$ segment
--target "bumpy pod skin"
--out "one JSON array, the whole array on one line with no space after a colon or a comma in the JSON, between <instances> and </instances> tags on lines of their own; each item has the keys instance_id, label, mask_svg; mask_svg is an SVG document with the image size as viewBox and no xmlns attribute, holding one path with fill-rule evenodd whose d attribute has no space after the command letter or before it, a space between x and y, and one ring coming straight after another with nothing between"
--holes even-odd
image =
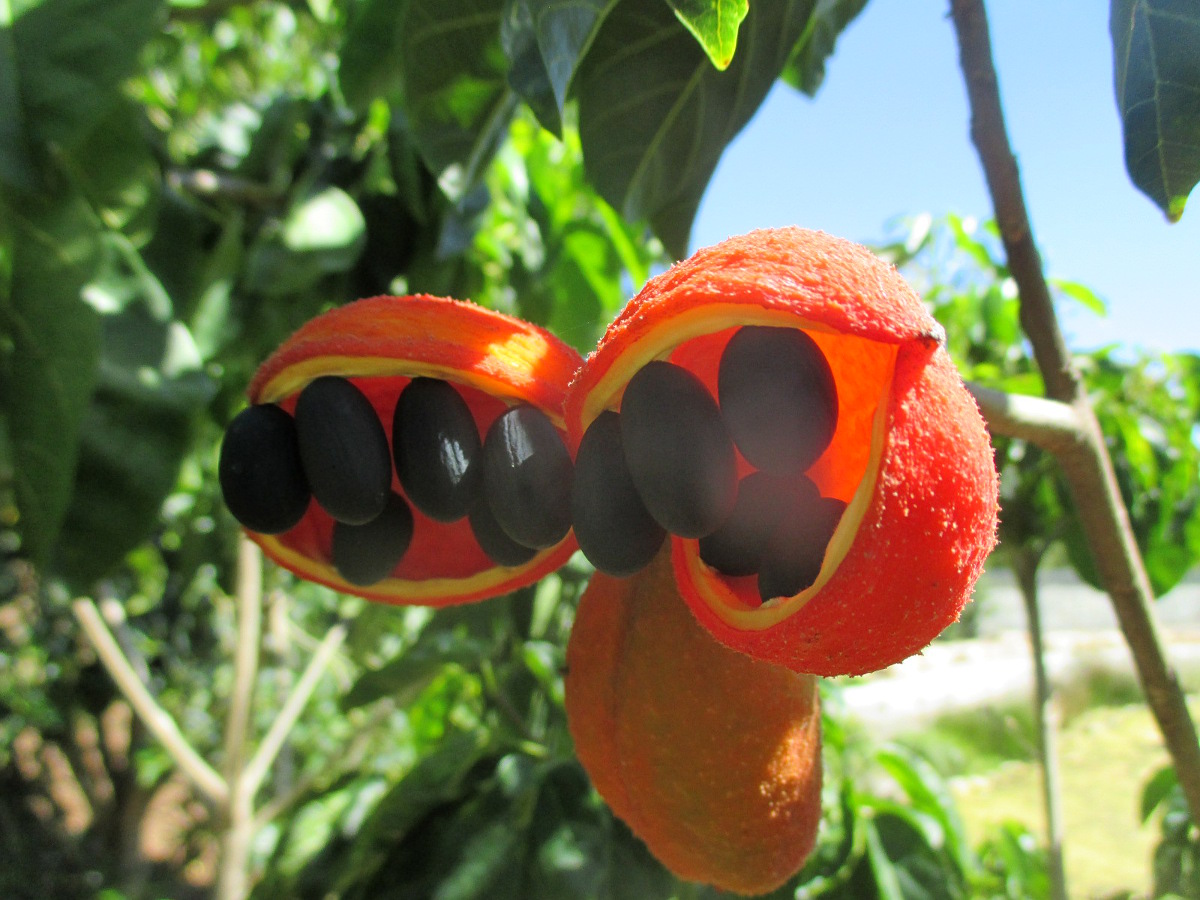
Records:
<instances>
[{"instance_id":1,"label":"bumpy pod skin","mask_svg":"<svg viewBox=\"0 0 1200 900\"><path fill-rule=\"evenodd\" d=\"M667 547L635 578L619 579L597 572L581 599L567 651L566 710L577 754L599 793L667 868L682 878L745 894L759 894L775 889L800 869L813 847L820 819L820 726L815 678L746 657L721 645L696 623L676 590Z\"/></svg>"},{"instance_id":2,"label":"bumpy pod skin","mask_svg":"<svg viewBox=\"0 0 1200 900\"><path fill-rule=\"evenodd\" d=\"M463 395L482 434L506 408L526 402L543 411L560 429L566 388L582 361L575 351L541 328L471 303L424 295L402 297L382 296L355 301L310 320L265 361L251 381L248 391L252 403L275 402L290 412L301 389L316 377L329 374L347 377L363 391L374 406L391 442L393 410L399 393L412 377L426 376L450 381ZM368 587L355 586L339 576L331 562L332 519L314 502L298 525L280 535L249 534L271 559L307 579L373 600L401 604L442 606L485 599L533 582L563 565L577 547L572 534L520 566L504 567L492 563L481 551L465 518L450 524L436 522L414 510L414 535L407 554L388 578ZM392 491L404 493L393 471Z\"/></svg>"},{"instance_id":3,"label":"bumpy pod skin","mask_svg":"<svg viewBox=\"0 0 1200 900\"><path fill-rule=\"evenodd\" d=\"M943 348L943 331L897 272L859 245L818 232L785 228L752 232L703 250L650 281L614 322L575 380L566 402L567 427L573 442L603 409L618 409L624 384L650 359L665 358L690 368L713 389L722 348L738 327L750 324L801 328L815 340L832 367L838 391L839 419L832 443L808 472L823 493L848 503L815 584L796 595L760 605L752 578L723 577L700 561L697 541L672 538L673 562L679 589L700 622L721 642L755 657L818 675L860 674L886 667L919 651L960 615L996 539L998 481L988 435L977 407Z\"/></svg>"}]
</instances>

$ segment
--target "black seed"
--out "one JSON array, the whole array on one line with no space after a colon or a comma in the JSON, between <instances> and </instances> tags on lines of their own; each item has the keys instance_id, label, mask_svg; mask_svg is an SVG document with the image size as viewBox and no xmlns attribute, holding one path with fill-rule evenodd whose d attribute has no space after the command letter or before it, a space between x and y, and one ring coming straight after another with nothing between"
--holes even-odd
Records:
<instances>
[{"instance_id":1,"label":"black seed","mask_svg":"<svg viewBox=\"0 0 1200 900\"><path fill-rule=\"evenodd\" d=\"M529 404L510 408L493 422L484 441L482 456L483 493L497 522L511 539L526 547L544 548L559 543L570 528L570 505L572 474L572 462L560 434L544 413Z\"/></svg>"},{"instance_id":2,"label":"black seed","mask_svg":"<svg viewBox=\"0 0 1200 900\"><path fill-rule=\"evenodd\" d=\"M737 492L736 457L732 440L715 401L702 382L687 370L665 361L652 361L635 374L625 389L620 416L623 448L631 477L649 513L669 532L688 538L701 537L714 531L731 512Z\"/></svg>"},{"instance_id":3,"label":"black seed","mask_svg":"<svg viewBox=\"0 0 1200 900\"><path fill-rule=\"evenodd\" d=\"M743 456L756 468L782 475L804 472L818 459L832 440L838 416L837 389L828 362L811 337L796 328L744 326L730 339L722 355L718 376L718 394L721 410L732 436Z\"/></svg>"},{"instance_id":4,"label":"black seed","mask_svg":"<svg viewBox=\"0 0 1200 900\"><path fill-rule=\"evenodd\" d=\"M291 416L274 404L264 404L249 407L238 414L228 426L221 445L218 475L225 502L237 521L250 530L267 534L277 534L292 528L303 516L310 500L310 491L299 453L295 426Z\"/></svg>"},{"instance_id":5,"label":"black seed","mask_svg":"<svg viewBox=\"0 0 1200 900\"><path fill-rule=\"evenodd\" d=\"M511 567L522 565L532 559L538 553L535 548L523 546L512 540L502 529L492 513L486 498L480 495L470 507L468 518L472 532L478 544L488 558L497 565Z\"/></svg>"},{"instance_id":6,"label":"black seed","mask_svg":"<svg viewBox=\"0 0 1200 900\"><path fill-rule=\"evenodd\" d=\"M304 469L316 500L334 519L351 524L366 524L382 512L390 493L392 462L386 434L370 402L356 386L343 377L321 376L308 384L301 392L295 408L295 422Z\"/></svg>"},{"instance_id":7,"label":"black seed","mask_svg":"<svg viewBox=\"0 0 1200 900\"><path fill-rule=\"evenodd\" d=\"M394 458L399 479L409 499L422 513L440 522L453 522L465 516L477 490L481 442L475 422L467 403L450 383L437 379L420 377L412 380L400 394L394 413L392 434Z\"/></svg>"},{"instance_id":8,"label":"black seed","mask_svg":"<svg viewBox=\"0 0 1200 900\"><path fill-rule=\"evenodd\" d=\"M572 520L576 539L582 552L597 569L616 577L626 577L640 570L651 561L664 541L666 532L648 513L631 479L622 448L619 415L607 410L591 423L581 442L576 458L572 499Z\"/></svg>"},{"instance_id":9,"label":"black seed","mask_svg":"<svg viewBox=\"0 0 1200 900\"><path fill-rule=\"evenodd\" d=\"M414 526L413 516L407 502L398 494L393 493L389 497L383 512L370 522L358 525L335 522L332 534L332 561L339 574L347 581L358 586L368 586L385 579L401 561L411 542Z\"/></svg>"},{"instance_id":10,"label":"black seed","mask_svg":"<svg viewBox=\"0 0 1200 900\"><path fill-rule=\"evenodd\" d=\"M774 597L791 597L813 584L818 576L828 544L846 507L842 501L832 498L819 498L816 502L795 507L789 510L779 528L768 543L760 568L758 582L760 596L764 602Z\"/></svg>"},{"instance_id":11,"label":"black seed","mask_svg":"<svg viewBox=\"0 0 1200 900\"><path fill-rule=\"evenodd\" d=\"M820 499L816 485L806 477L782 477L759 471L746 475L739 483L737 499L732 512L717 530L699 541L700 557L705 563L726 575L745 576L758 572L769 540L778 529L788 511L804 504L810 505Z\"/></svg>"}]
</instances>

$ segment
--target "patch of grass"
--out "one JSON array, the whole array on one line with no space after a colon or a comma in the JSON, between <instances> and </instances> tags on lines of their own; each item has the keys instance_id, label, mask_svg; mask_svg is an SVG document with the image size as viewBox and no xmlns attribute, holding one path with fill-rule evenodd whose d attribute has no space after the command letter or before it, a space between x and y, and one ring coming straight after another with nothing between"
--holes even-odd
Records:
<instances>
[{"instance_id":1,"label":"patch of grass","mask_svg":"<svg viewBox=\"0 0 1200 900\"><path fill-rule=\"evenodd\" d=\"M946 777L991 771L1004 762L1013 760L1030 761L1037 757L1037 735L1030 704L1010 703L942 715L926 729L899 737L898 742L922 754Z\"/></svg>"}]
</instances>

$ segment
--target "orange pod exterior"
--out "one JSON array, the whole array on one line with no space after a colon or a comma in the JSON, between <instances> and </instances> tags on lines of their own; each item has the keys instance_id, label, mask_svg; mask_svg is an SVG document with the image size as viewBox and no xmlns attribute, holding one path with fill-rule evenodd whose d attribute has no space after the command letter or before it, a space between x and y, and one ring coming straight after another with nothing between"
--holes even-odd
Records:
<instances>
[{"instance_id":1,"label":"orange pod exterior","mask_svg":"<svg viewBox=\"0 0 1200 900\"><path fill-rule=\"evenodd\" d=\"M424 295L400 297L383 296L360 300L332 310L307 322L261 365L247 388L251 403L276 403L291 413L300 390L322 374L347 377L367 396L378 414L391 443L392 418L398 394L413 377L426 376L451 382L467 402L482 437L501 412L518 403L528 403L543 411L562 432L565 391L582 360L575 351L542 328L471 303ZM406 555L387 578L366 588L344 581L331 562L333 519L312 500L303 519L293 528L277 536L247 532L271 559L302 577L347 593L387 603L442 606L484 599L532 583L563 565L577 547L571 532L556 546L539 551L527 564L514 567L497 566L480 550L466 518L447 524L428 518L413 507L414 533ZM394 470L391 490L404 494Z\"/></svg>"},{"instance_id":2,"label":"orange pod exterior","mask_svg":"<svg viewBox=\"0 0 1200 900\"><path fill-rule=\"evenodd\" d=\"M760 894L777 888L800 869L813 848L821 816L820 720L816 678L748 658L716 642L695 620L676 591L667 547L638 577L620 579L597 572L582 596L568 646L565 692L568 723L579 758L599 793L659 860L678 877L745 894Z\"/></svg>"},{"instance_id":3,"label":"orange pod exterior","mask_svg":"<svg viewBox=\"0 0 1200 900\"><path fill-rule=\"evenodd\" d=\"M824 495L848 504L828 547L816 582L795 596L760 602L753 577L728 577L710 568L699 557L698 541L672 537L672 558L679 589L699 621L721 642L757 658L818 675L860 674L885 667L916 653L958 617L996 540L998 481L988 434L978 409L944 349L944 332L896 270L860 246L825 234L792 227L752 232L705 249L649 281L610 327L577 376L566 401L567 428L575 447L590 423L605 409L619 409L624 385L647 362L663 358L693 371L716 396L716 372L724 346L741 325L788 326L804 330L825 354L837 387L839 415L832 442L807 473ZM739 454L739 471L751 468Z\"/></svg>"}]
</instances>

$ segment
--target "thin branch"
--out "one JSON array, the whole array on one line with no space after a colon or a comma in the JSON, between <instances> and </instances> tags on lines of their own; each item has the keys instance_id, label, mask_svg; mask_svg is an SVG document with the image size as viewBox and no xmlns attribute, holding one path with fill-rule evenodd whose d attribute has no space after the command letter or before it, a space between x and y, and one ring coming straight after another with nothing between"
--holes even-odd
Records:
<instances>
[{"instance_id":1,"label":"thin branch","mask_svg":"<svg viewBox=\"0 0 1200 900\"><path fill-rule=\"evenodd\" d=\"M166 173L166 180L169 186L179 191L210 199L226 200L257 207L267 207L280 200L282 192L266 184L208 169L172 169Z\"/></svg>"},{"instance_id":2,"label":"thin branch","mask_svg":"<svg viewBox=\"0 0 1200 900\"><path fill-rule=\"evenodd\" d=\"M225 758L225 777L231 784L242 770L245 760L245 750L250 719L250 713L258 665L261 628L262 592L262 565L261 554L257 546L243 535L239 539L236 588L237 620L237 633L234 664L234 675L224 742Z\"/></svg>"},{"instance_id":3,"label":"thin branch","mask_svg":"<svg viewBox=\"0 0 1200 900\"><path fill-rule=\"evenodd\" d=\"M209 800L220 807L228 800L228 787L224 779L197 753L184 736L169 713L160 706L136 674L121 650L93 601L89 598L80 598L72 603L73 613L106 669L135 712L184 773Z\"/></svg>"},{"instance_id":4,"label":"thin branch","mask_svg":"<svg viewBox=\"0 0 1200 900\"><path fill-rule=\"evenodd\" d=\"M1041 397L1007 393L968 382L967 387L975 398L991 431L1004 436L1025 440L1053 454L1059 454L1077 448L1084 439L1084 431L1072 405Z\"/></svg>"},{"instance_id":5,"label":"thin branch","mask_svg":"<svg viewBox=\"0 0 1200 900\"><path fill-rule=\"evenodd\" d=\"M243 776L247 789L253 793L260 786L268 771L314 691L319 680L346 638L348 628L342 623L338 623L329 630L252 758L246 767Z\"/></svg>"},{"instance_id":6,"label":"thin branch","mask_svg":"<svg viewBox=\"0 0 1200 900\"><path fill-rule=\"evenodd\" d=\"M950 5L971 112L971 135L984 170L1011 273L1019 291L1021 324L1031 344L1050 397L1073 407L1082 439L1076 447L1064 448L1057 456L1071 490L1098 572L1133 657L1149 704L1173 761L1193 821L1200 822L1200 744L1176 672L1168 663L1152 612L1153 594L1099 425L1063 338L1028 218L1016 161L1009 144L992 55L984 0L951 0Z\"/></svg>"}]
</instances>

